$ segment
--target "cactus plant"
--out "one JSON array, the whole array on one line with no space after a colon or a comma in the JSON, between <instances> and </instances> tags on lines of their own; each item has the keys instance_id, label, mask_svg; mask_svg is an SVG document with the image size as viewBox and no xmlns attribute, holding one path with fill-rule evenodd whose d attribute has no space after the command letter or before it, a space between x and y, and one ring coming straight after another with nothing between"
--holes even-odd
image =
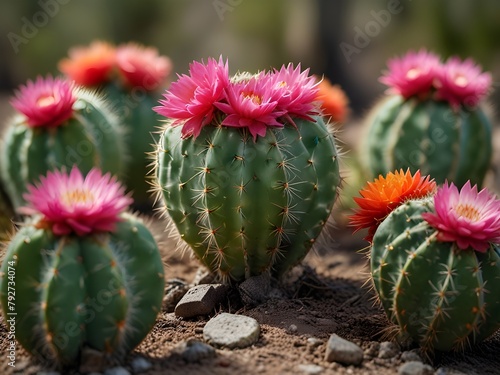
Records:
<instances>
[{"instance_id":1,"label":"cactus plant","mask_svg":"<svg viewBox=\"0 0 500 375\"><path fill-rule=\"evenodd\" d=\"M423 51L389 61L390 71L380 80L391 88L388 93L373 109L366 120L366 134L359 150L365 168L375 176L400 168L409 168L413 172L419 170L434 177L437 183L443 183L446 179L462 187L468 179L481 186L490 165L492 154L492 132L491 125L481 100L488 91L491 81L490 74L482 72L470 59L463 62L451 57L445 64L441 64L437 56Z\"/></svg>"},{"instance_id":2,"label":"cactus plant","mask_svg":"<svg viewBox=\"0 0 500 375\"><path fill-rule=\"evenodd\" d=\"M152 109L160 97L160 89L165 82L172 68L171 61L165 56L159 56L156 49L132 43L122 45L115 47L108 43L96 41L86 47L77 47L69 50L69 58L63 59L59 65L61 71L76 82L86 87L99 89L113 105L117 109L126 130L124 136L129 157L127 161L123 175L128 190L132 192L135 207L142 210L147 210L151 208L152 200L149 193L150 187L147 176L150 170L150 159L147 155L155 151L153 146L157 141L157 134L156 127L160 118Z\"/></svg>"},{"instance_id":3,"label":"cactus plant","mask_svg":"<svg viewBox=\"0 0 500 375\"><path fill-rule=\"evenodd\" d=\"M455 185L446 184L431 196L403 201L386 216L376 228L369 255L372 280L379 299L390 321L395 324L399 339L414 341L428 354L434 351L462 350L487 338L500 328L500 286L497 281L500 277L500 201L486 190L479 192L467 182L459 193Z\"/></svg>"},{"instance_id":4,"label":"cactus plant","mask_svg":"<svg viewBox=\"0 0 500 375\"><path fill-rule=\"evenodd\" d=\"M16 98L12 100L12 104L19 113L11 119L4 135L0 161L1 178L7 194L16 208L24 204L23 194L25 193L27 184L35 182L37 178L50 170L77 165L82 172L86 173L96 166L104 171L119 174L123 164L122 136L117 118L106 103L96 94L73 85L69 81L50 77L44 78L40 77L34 82L28 81L27 86L21 86Z\"/></svg>"},{"instance_id":5,"label":"cactus plant","mask_svg":"<svg viewBox=\"0 0 500 375\"><path fill-rule=\"evenodd\" d=\"M7 323L16 325L15 337L26 350L37 357L64 365L75 365L84 346L100 351L106 356L121 358L139 344L152 327L161 307L164 285L163 266L154 237L140 219L123 211L130 203L131 199L123 194L123 188L108 174L103 176L97 169L92 169L84 179L80 171L74 167L69 175L59 171L49 172L38 185L29 187L27 199L29 205L21 210L30 216L8 245L0 280L0 298Z\"/></svg>"},{"instance_id":6,"label":"cactus plant","mask_svg":"<svg viewBox=\"0 0 500 375\"><path fill-rule=\"evenodd\" d=\"M279 276L302 260L314 243L330 215L340 181L337 153L335 141L322 117L312 115L316 110L313 103L316 87L313 78L291 65L273 73L241 74L229 81L227 63L210 59L206 65L194 61L190 68L191 76L184 76L172 84L171 89L156 110L169 118L158 145L156 171L158 190L164 199L166 211L175 224L181 239L190 246L199 260L210 270L226 281L237 281L266 272Z\"/></svg>"}]
</instances>

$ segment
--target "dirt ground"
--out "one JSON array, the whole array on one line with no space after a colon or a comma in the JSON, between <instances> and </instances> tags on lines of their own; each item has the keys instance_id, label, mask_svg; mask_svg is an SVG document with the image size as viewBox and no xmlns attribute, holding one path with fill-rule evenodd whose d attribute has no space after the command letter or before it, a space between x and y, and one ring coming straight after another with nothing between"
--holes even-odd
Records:
<instances>
[{"instance_id":1,"label":"dirt ground","mask_svg":"<svg viewBox=\"0 0 500 375\"><path fill-rule=\"evenodd\" d=\"M257 344L244 349L217 349L215 358L203 360L199 363L188 364L179 356L174 353L173 348L184 340L194 338L203 341L203 327L211 316L185 320L163 310L159 315L155 327L137 349L128 356L124 366L130 370L130 362L137 356L143 356L153 364L152 369L142 373L147 375L160 374L182 375L211 374L271 374L306 374L302 365L314 364L323 367L321 374L397 374L399 366L403 363L399 355L389 359L377 358L377 344L388 339L385 335L389 324L383 311L373 300L374 292L365 284L368 277L365 255L359 250L366 246L361 234L352 235L351 230L345 226L345 215L340 214L337 229L332 229L333 242L310 253L304 261L305 268L295 276L295 281L284 286L285 297L271 299L260 305L252 307L244 306L236 293L232 293L213 315L223 311L246 315L254 318L261 324L261 333ZM500 331L497 334L475 348L462 353L438 354L429 362L436 371L443 366L469 374L500 374ZM361 346L365 354L361 366L345 366L324 361L327 340L332 332ZM169 240L162 242L161 250L166 266L166 279L179 278L191 283L200 265L197 261L179 252ZM40 371L49 371L48 367L34 362L24 350L18 348L15 370L7 366L7 330L2 316L0 319L0 374L35 374ZM356 139L357 129L354 125L340 135L347 144ZM499 157L500 136L496 131L496 162ZM310 345L308 338L319 338L320 344L316 346ZM157 219L154 225L161 233L164 223ZM491 186L498 189L498 174L496 179L490 178ZM335 210L345 211L341 200Z\"/></svg>"}]
</instances>

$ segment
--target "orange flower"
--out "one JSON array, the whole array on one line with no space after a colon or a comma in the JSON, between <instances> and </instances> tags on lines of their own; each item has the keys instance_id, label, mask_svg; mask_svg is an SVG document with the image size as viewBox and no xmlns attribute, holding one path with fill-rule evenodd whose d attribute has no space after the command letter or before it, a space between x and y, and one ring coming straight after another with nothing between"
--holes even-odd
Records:
<instances>
[{"instance_id":1,"label":"orange flower","mask_svg":"<svg viewBox=\"0 0 500 375\"><path fill-rule=\"evenodd\" d=\"M115 63L115 49L111 44L100 41L95 41L86 47L74 47L69 50L69 58L62 59L59 63L59 70L78 84L85 86L96 86L108 80Z\"/></svg>"},{"instance_id":2,"label":"orange flower","mask_svg":"<svg viewBox=\"0 0 500 375\"><path fill-rule=\"evenodd\" d=\"M321 102L321 107L324 115L331 116L333 121L341 123L345 122L349 111L348 106L349 101L344 91L340 87L339 85L332 85L328 79L323 78L318 85L318 93L316 99Z\"/></svg>"},{"instance_id":3,"label":"orange flower","mask_svg":"<svg viewBox=\"0 0 500 375\"><path fill-rule=\"evenodd\" d=\"M366 186L360 191L361 196L353 198L360 208L355 210L355 214L350 216L350 224L355 227L355 231L365 228L369 228L368 234L365 239L371 242L378 226L389 214L393 210L408 199L420 198L430 194L436 189L436 184L434 180L430 180L430 176L422 176L418 170L413 177L408 169L405 174L402 169L394 173L390 172L384 177L381 175L372 182L368 182Z\"/></svg>"}]
</instances>

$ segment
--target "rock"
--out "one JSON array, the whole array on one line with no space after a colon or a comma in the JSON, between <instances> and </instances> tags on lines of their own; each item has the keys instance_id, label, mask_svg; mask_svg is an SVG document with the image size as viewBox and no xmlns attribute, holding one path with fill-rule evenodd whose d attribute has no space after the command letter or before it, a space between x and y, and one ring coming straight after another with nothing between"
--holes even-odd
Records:
<instances>
[{"instance_id":1,"label":"rock","mask_svg":"<svg viewBox=\"0 0 500 375\"><path fill-rule=\"evenodd\" d=\"M271 281L269 273L264 273L257 276L250 277L237 286L242 300L244 304L249 305L256 305L265 301L269 298L269 292L271 288Z\"/></svg>"},{"instance_id":2,"label":"rock","mask_svg":"<svg viewBox=\"0 0 500 375\"><path fill-rule=\"evenodd\" d=\"M103 353L94 349L87 347L82 348L81 360L79 370L80 373L98 372L102 372L107 366L107 361Z\"/></svg>"},{"instance_id":3,"label":"rock","mask_svg":"<svg viewBox=\"0 0 500 375\"><path fill-rule=\"evenodd\" d=\"M138 373L146 371L152 367L152 363L145 358L143 357L135 357L131 362L130 364L134 373Z\"/></svg>"},{"instance_id":4,"label":"rock","mask_svg":"<svg viewBox=\"0 0 500 375\"><path fill-rule=\"evenodd\" d=\"M417 361L409 361L400 366L398 370L398 374L401 375L433 375L434 371L432 367L421 362Z\"/></svg>"},{"instance_id":5,"label":"rock","mask_svg":"<svg viewBox=\"0 0 500 375\"><path fill-rule=\"evenodd\" d=\"M292 333L296 333L298 329L297 325L293 324L291 324L288 328L288 332Z\"/></svg>"},{"instance_id":6,"label":"rock","mask_svg":"<svg viewBox=\"0 0 500 375\"><path fill-rule=\"evenodd\" d=\"M203 284L201 285L195 286L188 291L177 304L175 308L175 315L180 317L187 318L194 317L200 315L207 315L211 313L224 298L227 292L228 288L227 286L220 284Z\"/></svg>"},{"instance_id":7,"label":"rock","mask_svg":"<svg viewBox=\"0 0 500 375\"><path fill-rule=\"evenodd\" d=\"M316 375L322 373L324 369L320 366L312 364L302 364L297 367L299 371L305 374L314 375Z\"/></svg>"},{"instance_id":8,"label":"rock","mask_svg":"<svg viewBox=\"0 0 500 375\"><path fill-rule=\"evenodd\" d=\"M208 343L217 347L238 348L243 348L252 345L258 340L260 333L260 325L255 319L241 315L222 313L208 321L204 328L203 335L204 338Z\"/></svg>"},{"instance_id":9,"label":"rock","mask_svg":"<svg viewBox=\"0 0 500 375\"><path fill-rule=\"evenodd\" d=\"M190 286L184 281L180 279L174 278L176 279L170 279L166 281L165 295L163 299L163 303L165 310L169 313L174 311L177 304L188 291Z\"/></svg>"},{"instance_id":10,"label":"rock","mask_svg":"<svg viewBox=\"0 0 500 375\"><path fill-rule=\"evenodd\" d=\"M418 352L418 349L412 349L414 350L406 351L402 352L401 356L401 360L404 362L408 362L413 361L422 362L422 358L420 356Z\"/></svg>"},{"instance_id":11,"label":"rock","mask_svg":"<svg viewBox=\"0 0 500 375\"><path fill-rule=\"evenodd\" d=\"M324 342L320 339L315 337L311 337L307 339L307 345L312 348L315 348L321 345Z\"/></svg>"},{"instance_id":12,"label":"rock","mask_svg":"<svg viewBox=\"0 0 500 375\"><path fill-rule=\"evenodd\" d=\"M213 347L195 339L189 339L178 344L173 350L174 352L182 357L186 363L198 363L202 360L206 358L213 358L216 356L216 352Z\"/></svg>"},{"instance_id":13,"label":"rock","mask_svg":"<svg viewBox=\"0 0 500 375\"><path fill-rule=\"evenodd\" d=\"M395 357L400 353L400 349L398 345L395 343L386 341L381 343L380 344L378 358L387 359Z\"/></svg>"},{"instance_id":14,"label":"rock","mask_svg":"<svg viewBox=\"0 0 500 375\"><path fill-rule=\"evenodd\" d=\"M367 349L366 348L364 352L365 356L373 358L374 357L378 356L379 351L380 347L380 343L378 342L370 342Z\"/></svg>"},{"instance_id":15,"label":"rock","mask_svg":"<svg viewBox=\"0 0 500 375\"><path fill-rule=\"evenodd\" d=\"M130 372L125 368L120 366L118 367L109 368L104 371L104 375L130 375Z\"/></svg>"},{"instance_id":16,"label":"rock","mask_svg":"<svg viewBox=\"0 0 500 375\"><path fill-rule=\"evenodd\" d=\"M329 339L327 345L325 357L325 360L329 362L337 362L346 365L360 365L363 360L363 350L357 345L340 337L336 334L332 334Z\"/></svg>"}]
</instances>

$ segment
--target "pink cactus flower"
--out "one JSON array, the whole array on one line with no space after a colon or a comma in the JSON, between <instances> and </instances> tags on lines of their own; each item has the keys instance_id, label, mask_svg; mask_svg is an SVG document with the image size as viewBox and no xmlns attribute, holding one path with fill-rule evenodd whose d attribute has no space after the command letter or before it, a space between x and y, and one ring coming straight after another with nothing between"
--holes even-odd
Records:
<instances>
[{"instance_id":1,"label":"pink cactus flower","mask_svg":"<svg viewBox=\"0 0 500 375\"><path fill-rule=\"evenodd\" d=\"M76 100L73 91L73 86L69 81L59 78L54 78L49 76L46 78L38 77L36 81L28 81L26 85L21 85L15 96L11 101L12 106L26 117L27 126L35 127L56 127L61 125L73 115L73 105Z\"/></svg>"},{"instance_id":2,"label":"pink cactus flower","mask_svg":"<svg viewBox=\"0 0 500 375\"><path fill-rule=\"evenodd\" d=\"M273 97L278 103L277 110L286 112L290 116L294 116L314 121L311 117L319 112L315 102L319 90L318 85L319 83L314 76L309 76L309 68L301 72L301 66L299 63L295 69L291 63L286 67L283 65L279 71L277 70L270 74L270 79L274 86L275 92Z\"/></svg>"},{"instance_id":3,"label":"pink cactus flower","mask_svg":"<svg viewBox=\"0 0 500 375\"><path fill-rule=\"evenodd\" d=\"M111 44L100 41L94 41L89 46L77 47L69 49L69 58L62 59L59 63L59 70L78 84L88 87L97 86L108 80L115 63L115 48Z\"/></svg>"},{"instance_id":4,"label":"pink cactus flower","mask_svg":"<svg viewBox=\"0 0 500 375\"><path fill-rule=\"evenodd\" d=\"M119 70L126 84L130 87L141 87L148 91L152 91L156 89L163 83L170 73L172 69L172 65L171 61L168 57L159 55L157 48L147 47L132 43L117 47L116 53L116 62Z\"/></svg>"},{"instance_id":5,"label":"pink cactus flower","mask_svg":"<svg viewBox=\"0 0 500 375\"><path fill-rule=\"evenodd\" d=\"M440 69L440 62L438 56L423 49L417 52L410 51L405 55L399 58L393 58L388 61L388 71L378 80L382 83L389 86L388 93L393 94L400 95L406 98L414 96L425 96L429 94Z\"/></svg>"},{"instance_id":6,"label":"pink cactus flower","mask_svg":"<svg viewBox=\"0 0 500 375\"><path fill-rule=\"evenodd\" d=\"M228 63L223 61L221 56L218 62L214 58L209 58L206 64L194 61L190 64L189 75L185 75L179 76L178 80L172 83L169 90L163 95L165 99L159 101L161 105L153 108L154 111L166 117L173 119L172 126L178 126L182 125L182 133L183 137L198 136L204 126L210 124L213 119L216 108L214 104L224 98L225 90L229 83Z\"/></svg>"},{"instance_id":7,"label":"pink cactus flower","mask_svg":"<svg viewBox=\"0 0 500 375\"><path fill-rule=\"evenodd\" d=\"M216 103L215 106L228 115L221 124L230 127L248 128L255 141L258 135L263 137L266 133L267 127L272 126L283 127L283 124L277 121L277 118L285 114L285 110L277 111L278 102L274 96L275 92L272 81L267 74L262 73L257 76L251 78L231 85L227 87L226 92L227 103Z\"/></svg>"},{"instance_id":8,"label":"pink cactus flower","mask_svg":"<svg viewBox=\"0 0 500 375\"><path fill-rule=\"evenodd\" d=\"M50 228L54 234L60 236L72 234L83 236L98 232L112 232L120 219L119 215L132 203L132 199L124 194L124 189L111 174L103 174L97 169L92 169L85 178L75 165L69 174L59 171L48 172L47 176L40 179L40 183L28 186L28 192L23 196L29 205L20 208L20 212L27 215L37 215L41 214L42 218L38 225L39 227Z\"/></svg>"},{"instance_id":9,"label":"pink cactus flower","mask_svg":"<svg viewBox=\"0 0 500 375\"><path fill-rule=\"evenodd\" d=\"M478 193L477 185L472 186L468 181L459 192L455 185L446 183L437 191L434 197L435 213L425 213L421 216L433 227L437 229L437 240L448 242L455 242L460 249L464 250L470 247L480 252L486 252L491 243L500 243L500 200L485 188Z\"/></svg>"},{"instance_id":10,"label":"pink cactus flower","mask_svg":"<svg viewBox=\"0 0 500 375\"><path fill-rule=\"evenodd\" d=\"M454 107L458 107L461 105L468 107L475 107L488 92L491 85L492 79L490 73L483 73L481 67L475 63L472 59L467 59L463 61L456 57L451 57L442 67L439 72L436 82L438 99L446 100Z\"/></svg>"}]
</instances>

